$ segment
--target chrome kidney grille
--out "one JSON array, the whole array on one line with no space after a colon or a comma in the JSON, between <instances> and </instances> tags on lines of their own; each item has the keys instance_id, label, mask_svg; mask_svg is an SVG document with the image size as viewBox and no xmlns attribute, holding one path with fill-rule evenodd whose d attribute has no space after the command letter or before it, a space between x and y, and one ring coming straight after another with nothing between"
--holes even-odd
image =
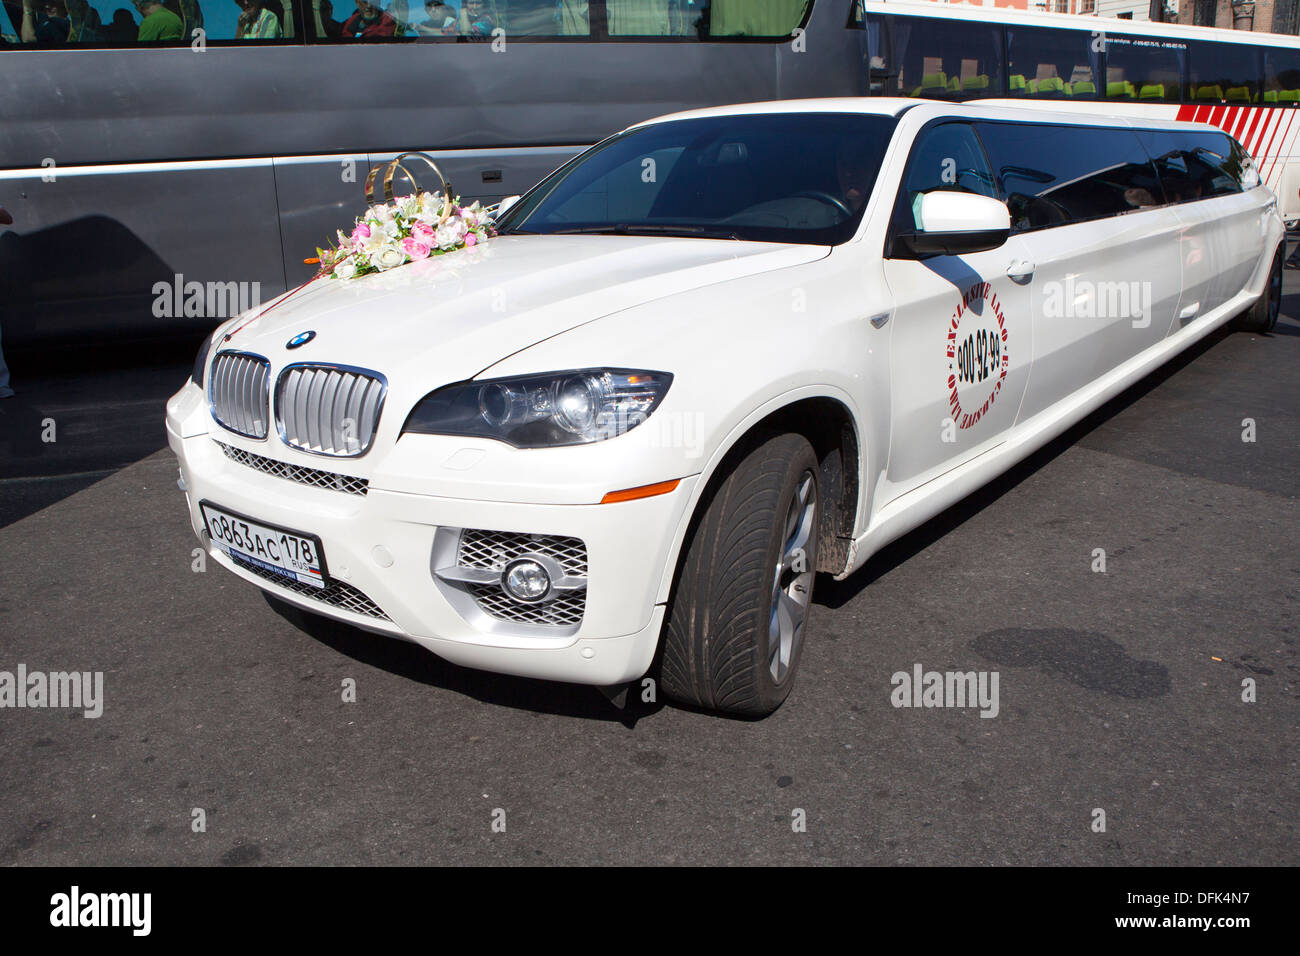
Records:
<instances>
[{"instance_id":1,"label":"chrome kidney grille","mask_svg":"<svg viewBox=\"0 0 1300 956\"><path fill-rule=\"evenodd\" d=\"M269 363L266 358L248 353L225 351L216 355L209 381L209 400L212 417L223 427L239 435L260 440L267 437L269 420L268 403L269 381Z\"/></svg>"},{"instance_id":2,"label":"chrome kidney grille","mask_svg":"<svg viewBox=\"0 0 1300 956\"><path fill-rule=\"evenodd\" d=\"M288 366L281 374L276 387L275 408L277 427L284 442L292 447L312 454L336 457L359 457L368 451L374 438L386 392L386 381L376 373L342 366L301 364Z\"/></svg>"}]
</instances>

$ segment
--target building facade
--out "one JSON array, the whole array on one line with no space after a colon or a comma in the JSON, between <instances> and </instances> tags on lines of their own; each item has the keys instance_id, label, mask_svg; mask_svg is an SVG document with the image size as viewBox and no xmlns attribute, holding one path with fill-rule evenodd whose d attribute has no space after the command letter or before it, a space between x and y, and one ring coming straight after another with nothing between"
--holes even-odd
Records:
<instances>
[{"instance_id":1,"label":"building facade","mask_svg":"<svg viewBox=\"0 0 1300 956\"><path fill-rule=\"evenodd\" d=\"M1163 10L1158 19L1182 24L1295 35L1300 34L1300 0L1162 0ZM1152 19L1153 0L936 0L956 4L1068 14L1091 15L1145 21Z\"/></svg>"},{"instance_id":2,"label":"building facade","mask_svg":"<svg viewBox=\"0 0 1300 956\"><path fill-rule=\"evenodd\" d=\"M1177 17L1178 23L1295 35L1300 31L1300 0L1182 0Z\"/></svg>"}]
</instances>

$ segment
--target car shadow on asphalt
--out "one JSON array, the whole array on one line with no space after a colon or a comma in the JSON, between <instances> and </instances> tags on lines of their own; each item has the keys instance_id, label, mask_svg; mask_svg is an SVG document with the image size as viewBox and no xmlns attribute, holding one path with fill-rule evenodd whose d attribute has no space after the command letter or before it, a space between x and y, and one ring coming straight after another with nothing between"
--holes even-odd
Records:
<instances>
[{"instance_id":1,"label":"car shadow on asphalt","mask_svg":"<svg viewBox=\"0 0 1300 956\"><path fill-rule=\"evenodd\" d=\"M269 608L293 627L332 649L363 664L427 686L470 697L482 703L572 718L621 723L631 730L638 720L663 708L662 702L648 703L641 701L639 684L631 686L624 707L615 706L600 688L517 677L467 668L446 661L414 643L377 634L306 612L262 591Z\"/></svg>"}]
</instances>

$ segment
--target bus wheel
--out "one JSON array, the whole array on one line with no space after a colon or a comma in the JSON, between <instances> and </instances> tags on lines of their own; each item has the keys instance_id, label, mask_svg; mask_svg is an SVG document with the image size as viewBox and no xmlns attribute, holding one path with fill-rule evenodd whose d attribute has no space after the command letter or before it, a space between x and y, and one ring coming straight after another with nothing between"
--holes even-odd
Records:
<instances>
[{"instance_id":1,"label":"bus wheel","mask_svg":"<svg viewBox=\"0 0 1300 956\"><path fill-rule=\"evenodd\" d=\"M1277 248L1264 292L1254 306L1237 317L1237 328L1242 331L1261 333L1271 332L1275 328L1279 314L1282 294L1284 243Z\"/></svg>"},{"instance_id":2,"label":"bus wheel","mask_svg":"<svg viewBox=\"0 0 1300 956\"><path fill-rule=\"evenodd\" d=\"M760 717L774 712L789 695L801 657L817 562L820 470L814 449L802 435L787 433L765 440L746 455L718 485L689 538L666 621L660 679L666 695L680 703L739 716Z\"/></svg>"}]
</instances>

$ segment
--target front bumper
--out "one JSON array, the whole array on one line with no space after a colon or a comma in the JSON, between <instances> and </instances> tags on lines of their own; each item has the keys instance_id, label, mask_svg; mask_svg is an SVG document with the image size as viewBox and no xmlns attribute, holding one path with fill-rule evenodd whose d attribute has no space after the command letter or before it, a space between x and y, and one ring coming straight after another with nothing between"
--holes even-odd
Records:
<instances>
[{"instance_id":1,"label":"front bumper","mask_svg":"<svg viewBox=\"0 0 1300 956\"><path fill-rule=\"evenodd\" d=\"M658 644L665 606L656 602L695 478L686 478L670 494L614 504L542 505L469 499L436 495L437 478L430 479L430 495L371 487L364 496L312 486L268 474L227 458L216 441L232 442L215 424L213 434L197 433L185 411L194 407L178 396L168 408L168 442L179 461L192 527L213 559L227 569L288 603L371 631L416 642L441 657L461 665L521 676L594 685L612 685L635 679L648 670ZM459 612L433 575L434 538L439 528L466 528L579 538L587 545L587 601L577 629L551 636L536 628L482 627L483 621ZM370 605L357 612L358 601L327 603L307 587L272 581L238 564L209 540L198 505L203 500L261 521L319 537L331 578L365 596Z\"/></svg>"}]
</instances>

